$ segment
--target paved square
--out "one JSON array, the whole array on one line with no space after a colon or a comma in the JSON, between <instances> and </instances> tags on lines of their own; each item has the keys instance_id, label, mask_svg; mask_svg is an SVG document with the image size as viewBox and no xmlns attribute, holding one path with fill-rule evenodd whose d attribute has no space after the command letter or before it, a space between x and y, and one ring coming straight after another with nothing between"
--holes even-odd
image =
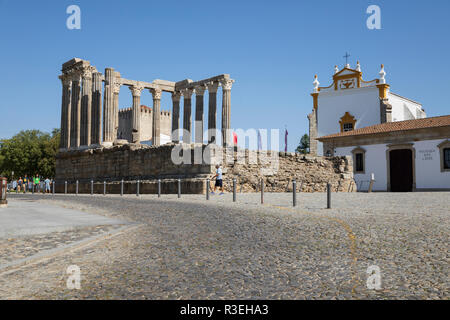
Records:
<instances>
[{"instance_id":1,"label":"paved square","mask_svg":"<svg viewBox=\"0 0 450 320\"><path fill-rule=\"evenodd\" d=\"M264 206L260 204L260 194L238 194L238 202L232 203L232 195L212 196L210 202L200 195L182 195L181 200L175 195L164 195L159 199L154 195L100 196L44 195L11 196L13 200L35 200L35 205L50 204L85 211L137 224L133 230L121 232L102 241L65 252L50 259L0 274L0 298L121 299L449 299L449 223L450 193L352 193L333 193L332 209L326 210L326 195L322 193L298 194L298 207L291 208L292 194L266 194ZM65 268L74 264L80 267L82 275L81 290L67 290ZM381 290L367 289L368 269L371 265L380 268Z\"/></svg>"}]
</instances>

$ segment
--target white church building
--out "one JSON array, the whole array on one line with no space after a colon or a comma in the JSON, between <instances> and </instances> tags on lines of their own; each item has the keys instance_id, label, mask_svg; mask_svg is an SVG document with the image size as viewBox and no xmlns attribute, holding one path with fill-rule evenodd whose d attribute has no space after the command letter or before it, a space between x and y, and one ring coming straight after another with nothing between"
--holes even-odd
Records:
<instances>
[{"instance_id":1,"label":"white church building","mask_svg":"<svg viewBox=\"0 0 450 320\"><path fill-rule=\"evenodd\" d=\"M369 182L373 176L375 180L373 187L373 191L395 191L399 192L420 191L433 191L450 190L450 116L427 118L421 104L390 91L390 85L386 83L384 66L382 64L379 78L369 81L363 81L361 67L359 62L354 70L348 64L340 71L336 65L331 85L327 87L320 87L317 75L314 80L313 103L313 111L308 116L310 124L310 149L312 154L327 156L353 156L354 178L359 190L368 189Z\"/></svg>"}]
</instances>

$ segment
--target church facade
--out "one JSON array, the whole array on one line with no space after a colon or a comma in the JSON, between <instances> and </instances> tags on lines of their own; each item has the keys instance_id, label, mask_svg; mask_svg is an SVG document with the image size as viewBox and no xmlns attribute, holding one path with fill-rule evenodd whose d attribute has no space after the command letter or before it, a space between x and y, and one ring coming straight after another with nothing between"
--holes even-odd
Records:
<instances>
[{"instance_id":1,"label":"church facade","mask_svg":"<svg viewBox=\"0 0 450 320\"><path fill-rule=\"evenodd\" d=\"M371 180L375 179L373 191L397 191L402 192L426 190L450 190L450 116L427 118L421 104L390 91L390 85L386 83L384 66L382 65L379 78L367 82L362 79L361 67L359 62L354 70L348 65L341 70L336 67L332 83L329 87L320 87L317 75L314 80L313 103L313 111L308 116L310 123L310 137L311 153L327 156L352 156L354 165L354 179L360 190L368 189Z\"/></svg>"}]
</instances>

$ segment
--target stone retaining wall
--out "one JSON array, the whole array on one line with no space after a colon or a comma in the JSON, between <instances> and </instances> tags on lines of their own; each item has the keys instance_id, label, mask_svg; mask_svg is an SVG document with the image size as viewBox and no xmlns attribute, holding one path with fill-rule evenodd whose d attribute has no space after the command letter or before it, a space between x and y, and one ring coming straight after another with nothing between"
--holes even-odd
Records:
<instances>
[{"instance_id":1,"label":"stone retaining wall","mask_svg":"<svg viewBox=\"0 0 450 320\"><path fill-rule=\"evenodd\" d=\"M56 160L56 192L61 193L65 191L64 182L68 180L68 193L75 193L75 181L79 181L79 193L91 193L90 180L95 181L94 193L103 193L103 182L107 181L107 193L120 193L120 180L124 180L124 193L136 193L136 181L141 180L140 193L157 193L157 179L162 179L162 193L178 193L177 178L182 180L182 193L203 194L206 189L206 179L214 176L216 162L223 163L224 185L226 191L232 191L232 180L237 179L238 192L256 192L260 190L260 180L264 180L266 192L281 192L292 191L292 179L297 179L297 190L304 192L325 192L327 183L331 183L334 191L345 192L357 191L353 181L353 170L351 157L314 157L291 153L271 153L232 149L226 152L221 148L211 150L205 145L183 145L185 156L190 155L192 164L174 164L171 156L176 145L170 144L156 147L128 144L109 148L102 148L70 151L59 153ZM193 164L197 154L205 155L201 164Z\"/></svg>"}]
</instances>

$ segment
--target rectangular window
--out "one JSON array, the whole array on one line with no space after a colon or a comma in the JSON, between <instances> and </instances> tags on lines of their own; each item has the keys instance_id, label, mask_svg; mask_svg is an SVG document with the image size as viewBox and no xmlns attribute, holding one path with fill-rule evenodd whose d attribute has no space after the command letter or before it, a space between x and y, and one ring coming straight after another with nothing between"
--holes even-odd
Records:
<instances>
[{"instance_id":1,"label":"rectangular window","mask_svg":"<svg viewBox=\"0 0 450 320\"><path fill-rule=\"evenodd\" d=\"M450 148L447 148L443 150L444 154L444 169L450 169Z\"/></svg>"},{"instance_id":2,"label":"rectangular window","mask_svg":"<svg viewBox=\"0 0 450 320\"><path fill-rule=\"evenodd\" d=\"M343 126L343 131L345 132L352 131L353 129L353 124L351 123L344 123Z\"/></svg>"},{"instance_id":3,"label":"rectangular window","mask_svg":"<svg viewBox=\"0 0 450 320\"><path fill-rule=\"evenodd\" d=\"M356 162L356 166L355 171L358 172L364 172L364 154L362 153L356 153L355 158Z\"/></svg>"}]
</instances>

